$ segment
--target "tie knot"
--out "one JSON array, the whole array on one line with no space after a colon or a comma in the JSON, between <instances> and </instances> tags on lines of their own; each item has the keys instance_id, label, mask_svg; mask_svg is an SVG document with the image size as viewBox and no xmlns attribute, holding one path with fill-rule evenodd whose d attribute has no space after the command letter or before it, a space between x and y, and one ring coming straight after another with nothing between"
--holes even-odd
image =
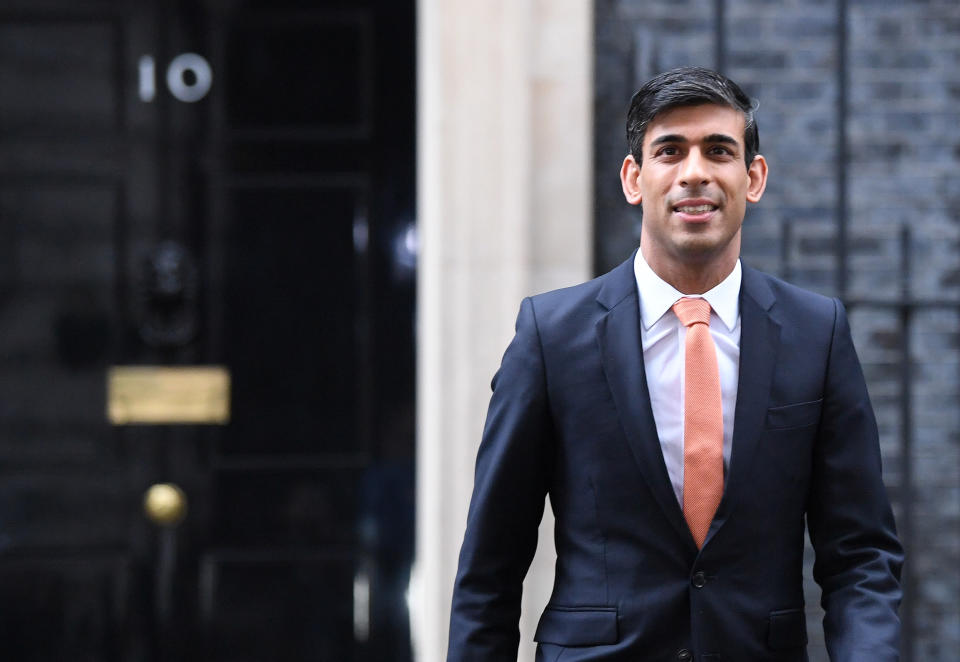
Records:
<instances>
[{"instance_id":1,"label":"tie knot","mask_svg":"<svg viewBox=\"0 0 960 662\"><path fill-rule=\"evenodd\" d=\"M708 301L702 298L681 298L671 307L683 325L688 327L697 323L701 323L709 325L711 307Z\"/></svg>"}]
</instances>

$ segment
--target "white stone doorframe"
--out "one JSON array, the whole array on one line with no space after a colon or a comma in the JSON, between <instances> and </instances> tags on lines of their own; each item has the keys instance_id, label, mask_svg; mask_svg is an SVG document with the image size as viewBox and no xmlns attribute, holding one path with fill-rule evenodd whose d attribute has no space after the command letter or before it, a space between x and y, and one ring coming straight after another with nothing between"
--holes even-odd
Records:
<instances>
[{"instance_id":1,"label":"white stone doorframe","mask_svg":"<svg viewBox=\"0 0 960 662\"><path fill-rule=\"evenodd\" d=\"M410 599L415 662L441 662L445 659L451 594L473 480L473 467L490 393L490 380L511 337L521 298L527 295L589 279L592 250L592 209L593 1L583 0L418 0L418 195L419 266L418 270L417 497L417 547ZM541 544L525 584L519 660L533 660L532 634L552 584L553 566L552 514L548 511L541 526Z\"/></svg>"}]
</instances>

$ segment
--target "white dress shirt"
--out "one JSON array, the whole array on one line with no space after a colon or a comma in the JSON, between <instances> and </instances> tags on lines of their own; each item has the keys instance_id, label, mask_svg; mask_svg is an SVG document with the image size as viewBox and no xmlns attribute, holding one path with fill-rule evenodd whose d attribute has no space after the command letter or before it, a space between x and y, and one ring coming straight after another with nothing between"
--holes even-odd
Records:
<instances>
[{"instance_id":1,"label":"white dress shirt","mask_svg":"<svg viewBox=\"0 0 960 662\"><path fill-rule=\"evenodd\" d=\"M718 285L702 295L684 295L659 277L649 266L638 249L634 265L639 295L641 323L641 338L647 384L657 431L667 470L678 501L683 504L683 472L684 362L686 329L670 308L681 297L705 298L711 304L710 332L716 346L723 409L723 455L725 476L729 467L738 383L741 327L740 323L739 296L742 275L739 258L731 273Z\"/></svg>"}]
</instances>

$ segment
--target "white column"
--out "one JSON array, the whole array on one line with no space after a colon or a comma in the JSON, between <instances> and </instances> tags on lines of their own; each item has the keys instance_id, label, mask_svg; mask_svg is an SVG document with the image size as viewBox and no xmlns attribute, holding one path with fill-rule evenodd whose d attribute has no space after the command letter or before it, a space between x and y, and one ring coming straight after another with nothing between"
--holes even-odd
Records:
<instances>
[{"instance_id":1,"label":"white column","mask_svg":"<svg viewBox=\"0 0 960 662\"><path fill-rule=\"evenodd\" d=\"M490 392L489 382L510 339L521 297L590 278L592 211L592 2L585 0L418 0L418 228L420 240L418 295L418 375L417 554L410 597L416 662L440 662L445 659L450 601L472 484L474 462ZM551 587L553 568L552 516L548 513L541 528L541 544L525 586L520 660L533 660L532 631Z\"/></svg>"}]
</instances>

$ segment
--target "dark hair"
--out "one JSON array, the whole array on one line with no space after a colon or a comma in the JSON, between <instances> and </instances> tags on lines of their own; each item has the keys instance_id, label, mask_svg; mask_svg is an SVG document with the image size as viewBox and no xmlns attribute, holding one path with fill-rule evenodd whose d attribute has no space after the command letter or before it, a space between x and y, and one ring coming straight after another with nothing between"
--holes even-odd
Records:
<instances>
[{"instance_id":1,"label":"dark hair","mask_svg":"<svg viewBox=\"0 0 960 662\"><path fill-rule=\"evenodd\" d=\"M731 107L742 112L745 119L744 141L746 165L748 169L759 150L758 130L754 114L756 106L737 84L721 74L703 67L682 67L659 74L641 87L632 98L626 124L628 146L639 166L642 160L642 146L647 127L656 115L675 107L708 104L717 104Z\"/></svg>"}]
</instances>

